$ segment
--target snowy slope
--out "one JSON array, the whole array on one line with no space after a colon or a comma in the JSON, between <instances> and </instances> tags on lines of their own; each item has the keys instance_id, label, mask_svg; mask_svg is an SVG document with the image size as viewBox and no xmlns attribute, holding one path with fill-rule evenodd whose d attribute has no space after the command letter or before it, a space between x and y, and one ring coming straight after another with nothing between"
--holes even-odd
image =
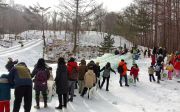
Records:
<instances>
[{"instance_id":1,"label":"snowy slope","mask_svg":"<svg viewBox=\"0 0 180 112\"><path fill-rule=\"evenodd\" d=\"M84 98L83 98L79 96L77 91L77 89L75 93L77 96L75 98L73 103L68 103L68 107L67 109L63 109L62 112L85 112L83 111L90 112L143 112L180 112L179 109L180 97L179 95L180 91L180 87L176 80L170 81L165 81L161 82L161 84L154 83L150 83L148 79L147 67L149 66L150 60L148 59L142 59L137 62L139 64L140 68L140 82L136 85L138 86L125 87L121 88L118 83L119 79L119 75L111 74L110 85L109 90L111 91L107 92L105 90L105 85L102 90L98 90L96 94L93 98L89 100L86 95ZM32 108L32 112L58 112L60 111L54 109L54 107L58 105L58 103L57 96L55 96L50 104L49 102L49 108L47 109L35 110L37 109ZM113 62L114 60L110 58L106 61ZM130 60L125 60L129 63L127 64L131 63ZM52 65L54 70L56 65ZM23 112L23 110L21 107L21 112ZM34 98L32 102L35 102ZM41 106L43 106L43 103L41 103ZM35 103L32 104L35 105Z\"/></svg>"},{"instance_id":2,"label":"snowy slope","mask_svg":"<svg viewBox=\"0 0 180 112\"><path fill-rule=\"evenodd\" d=\"M121 88L119 85L119 75L112 73L111 76L110 83L109 92L105 92L105 84L102 90L98 90L95 96L92 99L88 100L86 95L84 98L80 97L77 91L75 92L76 96L73 103L68 103L68 108L61 111L62 112L180 112L180 87L175 78L171 81L164 81L159 84L152 82L151 84L148 79L149 77L147 71L147 69L150 64L150 59L145 59L141 59L137 61L140 68L140 82L135 86L125 87ZM0 49L0 67L1 73L6 73L4 66L7 61L7 57L11 57L15 59L19 59L19 61L23 61L27 63L31 70L36 62L37 62L38 58L42 57L42 40L32 40L32 44L30 44L22 48L15 47L16 50L7 49L6 51ZM111 62L113 68L117 68L118 62L122 59L126 59L129 69L132 64L131 55L132 54L128 54L123 56L115 56L111 54L106 54L101 57L92 60L100 62L102 68L107 62ZM37 110L33 108L35 104L35 100L33 99L32 112L60 112L54 109L58 104L58 100L56 95L52 102L48 104L50 108L46 109L42 108L41 110ZM12 90L11 110L13 106L14 95ZM56 64L51 65L53 68L53 73L55 73L56 68ZM20 112L23 112L23 106L22 104ZM40 105L43 106L43 103Z\"/></svg>"}]
</instances>

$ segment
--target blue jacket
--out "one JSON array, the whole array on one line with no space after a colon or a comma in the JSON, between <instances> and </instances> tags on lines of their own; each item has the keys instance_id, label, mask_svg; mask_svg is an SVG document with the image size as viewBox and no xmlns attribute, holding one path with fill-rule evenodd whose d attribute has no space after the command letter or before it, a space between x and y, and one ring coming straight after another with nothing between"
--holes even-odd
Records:
<instances>
[{"instance_id":1,"label":"blue jacket","mask_svg":"<svg viewBox=\"0 0 180 112\"><path fill-rule=\"evenodd\" d=\"M12 68L9 74L9 81L12 86L13 84L15 88L21 86L32 86L32 81L29 69L26 67L22 65L17 65L13 68Z\"/></svg>"},{"instance_id":2,"label":"blue jacket","mask_svg":"<svg viewBox=\"0 0 180 112\"><path fill-rule=\"evenodd\" d=\"M10 91L11 88L9 82L8 84L8 79L4 78L0 78L0 101L3 101L8 100L9 102L11 94Z\"/></svg>"}]
</instances>

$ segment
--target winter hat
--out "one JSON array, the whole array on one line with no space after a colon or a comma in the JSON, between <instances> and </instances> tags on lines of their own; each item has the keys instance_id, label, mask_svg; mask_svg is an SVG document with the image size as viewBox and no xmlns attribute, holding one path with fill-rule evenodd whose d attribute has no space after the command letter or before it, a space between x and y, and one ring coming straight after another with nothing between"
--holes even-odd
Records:
<instances>
[{"instance_id":1,"label":"winter hat","mask_svg":"<svg viewBox=\"0 0 180 112\"><path fill-rule=\"evenodd\" d=\"M71 57L69 61L70 62L75 62L75 58Z\"/></svg>"},{"instance_id":2,"label":"winter hat","mask_svg":"<svg viewBox=\"0 0 180 112\"><path fill-rule=\"evenodd\" d=\"M61 65L66 63L64 59L65 58L60 57L58 60L58 64L62 64ZM52 66L51 69L52 71Z\"/></svg>"},{"instance_id":3,"label":"winter hat","mask_svg":"<svg viewBox=\"0 0 180 112\"><path fill-rule=\"evenodd\" d=\"M86 61L84 59L82 60L81 61L81 65L86 65Z\"/></svg>"}]
</instances>

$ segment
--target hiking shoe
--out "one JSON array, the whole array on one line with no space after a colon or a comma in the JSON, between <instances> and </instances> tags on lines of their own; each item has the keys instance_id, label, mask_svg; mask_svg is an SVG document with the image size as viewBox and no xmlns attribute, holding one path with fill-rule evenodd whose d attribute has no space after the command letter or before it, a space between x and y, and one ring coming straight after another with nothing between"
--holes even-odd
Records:
<instances>
[{"instance_id":1,"label":"hiking shoe","mask_svg":"<svg viewBox=\"0 0 180 112\"><path fill-rule=\"evenodd\" d=\"M34 106L34 108L39 109L40 109L40 106Z\"/></svg>"},{"instance_id":2,"label":"hiking shoe","mask_svg":"<svg viewBox=\"0 0 180 112\"><path fill-rule=\"evenodd\" d=\"M68 99L68 101L73 102L73 98L69 98L71 99Z\"/></svg>"},{"instance_id":3,"label":"hiking shoe","mask_svg":"<svg viewBox=\"0 0 180 112\"><path fill-rule=\"evenodd\" d=\"M49 106L46 104L45 103L44 108L47 108Z\"/></svg>"},{"instance_id":4,"label":"hiking shoe","mask_svg":"<svg viewBox=\"0 0 180 112\"><path fill-rule=\"evenodd\" d=\"M59 107L55 107L55 109L62 109L62 106L57 106Z\"/></svg>"},{"instance_id":5,"label":"hiking shoe","mask_svg":"<svg viewBox=\"0 0 180 112\"><path fill-rule=\"evenodd\" d=\"M129 85L125 85L125 86L129 87Z\"/></svg>"}]
</instances>

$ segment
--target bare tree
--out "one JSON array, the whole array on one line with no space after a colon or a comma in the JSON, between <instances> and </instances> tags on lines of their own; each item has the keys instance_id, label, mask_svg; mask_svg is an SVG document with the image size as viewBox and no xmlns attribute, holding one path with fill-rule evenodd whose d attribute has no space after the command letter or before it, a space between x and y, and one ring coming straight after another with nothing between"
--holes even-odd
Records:
<instances>
[{"instance_id":1,"label":"bare tree","mask_svg":"<svg viewBox=\"0 0 180 112\"><path fill-rule=\"evenodd\" d=\"M49 7L45 8L39 5L39 3L36 3L38 4L33 6L35 7L30 7L32 6L28 7L34 12L37 14L41 15L41 21L40 19L42 26L42 30L43 34L42 34L44 46L43 49L43 58L44 58L46 43L45 34L44 29L45 31L45 27L44 23L45 25L44 19L45 21L45 17L44 17L47 13L47 11L51 8Z\"/></svg>"},{"instance_id":2,"label":"bare tree","mask_svg":"<svg viewBox=\"0 0 180 112\"><path fill-rule=\"evenodd\" d=\"M97 5L95 1L96 0L72 0L74 1L70 0L60 0L61 5L60 3L59 8L61 11L61 12L65 17L67 19L71 21L72 21L73 30L74 38L73 37L74 41L73 53L76 55L77 41L78 36L79 32L81 29L82 25L89 22L93 20L92 16L95 12L95 11L99 9L102 5Z\"/></svg>"}]
</instances>

